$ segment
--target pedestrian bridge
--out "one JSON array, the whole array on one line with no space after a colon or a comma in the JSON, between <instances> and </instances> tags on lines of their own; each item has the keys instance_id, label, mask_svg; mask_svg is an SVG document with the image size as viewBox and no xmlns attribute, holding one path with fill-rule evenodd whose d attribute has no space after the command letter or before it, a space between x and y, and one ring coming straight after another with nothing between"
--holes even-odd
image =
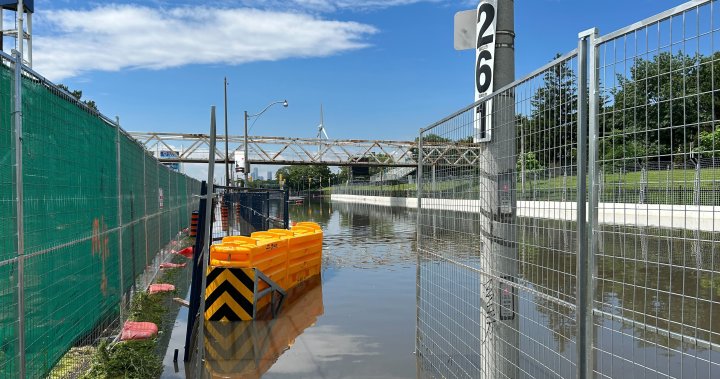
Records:
<instances>
[{"instance_id":1,"label":"pedestrian bridge","mask_svg":"<svg viewBox=\"0 0 720 379\"><path fill-rule=\"evenodd\" d=\"M412 141L297 138L281 137L248 136L248 155L250 164L295 165L313 164L335 166L413 167L417 167L418 142ZM203 134L141 132L128 132L134 138L150 151L163 163L207 163L210 159L210 135ZM425 161L432 160L439 165L476 165L480 157L480 148L478 144L463 142L423 142L423 154ZM228 146L228 162L235 163L236 155L241 157L244 150L244 136L229 136L227 140ZM217 163L225 163L225 136L218 136L213 156Z\"/></svg>"}]
</instances>

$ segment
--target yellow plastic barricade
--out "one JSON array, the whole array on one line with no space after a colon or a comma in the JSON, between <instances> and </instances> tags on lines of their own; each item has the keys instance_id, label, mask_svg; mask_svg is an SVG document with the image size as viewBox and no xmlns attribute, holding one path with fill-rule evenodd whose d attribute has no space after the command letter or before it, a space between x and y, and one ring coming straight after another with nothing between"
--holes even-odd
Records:
<instances>
[{"instance_id":1,"label":"yellow plastic barricade","mask_svg":"<svg viewBox=\"0 0 720 379\"><path fill-rule=\"evenodd\" d=\"M288 280L292 286L310 277L320 274L321 269L322 251L322 242L323 234L321 229L318 224L302 222L292 227L291 230L296 236L290 240L288 263Z\"/></svg>"},{"instance_id":2,"label":"yellow plastic barricade","mask_svg":"<svg viewBox=\"0 0 720 379\"><path fill-rule=\"evenodd\" d=\"M291 230L277 229L252 233L250 237L238 236L225 237L220 244L212 245L210 249L210 266L207 274L214 282L208 288L218 291L214 294L206 292L206 300L217 300L220 305L215 307L211 315L215 319L223 319L234 320L233 309L237 310L237 319L254 318L256 313L271 301L271 296L262 296L270 286L265 280L261 280L263 276L275 283L273 288L279 287L286 291L309 278L319 275L321 271L322 259L322 247L323 231L317 223L301 222L291 228ZM243 294L244 299L240 299L239 293ZM221 310L222 304L229 305ZM230 287L237 289L237 295ZM222 285L225 280L230 284ZM234 303L233 296L238 297ZM212 307L213 303L206 306Z\"/></svg>"}]
</instances>

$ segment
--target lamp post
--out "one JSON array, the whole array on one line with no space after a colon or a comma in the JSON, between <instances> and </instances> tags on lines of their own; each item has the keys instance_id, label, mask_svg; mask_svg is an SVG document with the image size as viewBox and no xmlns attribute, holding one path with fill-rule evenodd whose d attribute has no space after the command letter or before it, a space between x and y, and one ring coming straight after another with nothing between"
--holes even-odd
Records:
<instances>
[{"instance_id":1,"label":"lamp post","mask_svg":"<svg viewBox=\"0 0 720 379\"><path fill-rule=\"evenodd\" d=\"M260 112L254 115L249 115L247 111L244 111L244 187L247 188L248 186L248 178L250 166L249 162L248 149L248 120L251 118L259 117L272 106L278 104L282 104L286 109L289 105L287 99L282 101L277 101L270 104L264 109Z\"/></svg>"},{"instance_id":2,"label":"lamp post","mask_svg":"<svg viewBox=\"0 0 720 379\"><path fill-rule=\"evenodd\" d=\"M230 179L229 161L228 140L229 140L228 133L228 120L227 97L227 90L228 82L226 76L224 79L224 116L225 138L225 166L226 186L229 187L231 182Z\"/></svg>"}]
</instances>

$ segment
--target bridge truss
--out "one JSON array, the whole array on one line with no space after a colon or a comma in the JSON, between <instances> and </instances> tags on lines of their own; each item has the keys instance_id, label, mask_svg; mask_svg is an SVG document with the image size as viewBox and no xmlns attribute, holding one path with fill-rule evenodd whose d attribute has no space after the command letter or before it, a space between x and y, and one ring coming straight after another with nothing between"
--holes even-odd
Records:
<instances>
[{"instance_id":1,"label":"bridge truss","mask_svg":"<svg viewBox=\"0 0 720 379\"><path fill-rule=\"evenodd\" d=\"M312 164L334 166L417 167L417 143L412 141L316 139L306 138L248 136L249 163L254 164L293 165ZM208 135L200 134L128 132L129 134L157 156L162 163L207 163L210 159L210 139ZM444 142L423 144L424 162L433 161L438 165L476 165L480 157L480 148L477 144ZM228 141L229 151L228 162L235 163L235 152L243 152L244 136L229 136ZM218 136L214 158L217 163L225 163L225 136ZM175 152L171 154L161 154L161 152Z\"/></svg>"}]
</instances>

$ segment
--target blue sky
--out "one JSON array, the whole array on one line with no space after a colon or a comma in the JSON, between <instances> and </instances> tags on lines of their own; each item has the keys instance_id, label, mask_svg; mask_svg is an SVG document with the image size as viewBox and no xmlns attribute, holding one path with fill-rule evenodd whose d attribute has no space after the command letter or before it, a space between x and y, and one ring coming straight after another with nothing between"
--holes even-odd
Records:
<instances>
[{"instance_id":1,"label":"blue sky","mask_svg":"<svg viewBox=\"0 0 720 379\"><path fill-rule=\"evenodd\" d=\"M274 100L288 99L290 108L273 108L258 120L250 135L302 137L315 137L321 102L325 108L325 125L330 138L359 139L413 140L419 129L474 101L474 52L453 50L453 19L456 12L477 7L477 1L405 0L218 0L211 2L184 0L36 0L34 24L34 69L54 81L83 91L85 98L96 100L101 111L110 117L119 116L124 129L131 131L208 133L210 105L217 105L220 117L223 111L223 77L228 76L229 118L230 134L243 135L243 109L255 113ZM602 35L683 3L679 0L515 0L516 48L516 79L549 61L557 53L563 53L577 47L577 32L598 26Z\"/></svg>"},{"instance_id":2,"label":"blue sky","mask_svg":"<svg viewBox=\"0 0 720 379\"><path fill-rule=\"evenodd\" d=\"M200 133L208 133L209 105L217 105L222 115L223 77L228 76L230 134L242 135L242 110L257 112L270 102L287 98L291 107L272 109L257 122L251 135L315 137L320 104L324 104L326 129L331 138L411 140L419 129L473 101L474 52L453 50L453 16L458 11L474 8L478 1L396 0L221 0L206 2L183 0L112 1L36 0L35 33L35 68L50 79L84 91L85 97L95 100L103 114L120 117L125 130ZM563 53L577 47L577 32L596 26L604 34L683 3L679 0L515 0L516 32L516 75L517 79L550 60L557 53Z\"/></svg>"}]
</instances>

